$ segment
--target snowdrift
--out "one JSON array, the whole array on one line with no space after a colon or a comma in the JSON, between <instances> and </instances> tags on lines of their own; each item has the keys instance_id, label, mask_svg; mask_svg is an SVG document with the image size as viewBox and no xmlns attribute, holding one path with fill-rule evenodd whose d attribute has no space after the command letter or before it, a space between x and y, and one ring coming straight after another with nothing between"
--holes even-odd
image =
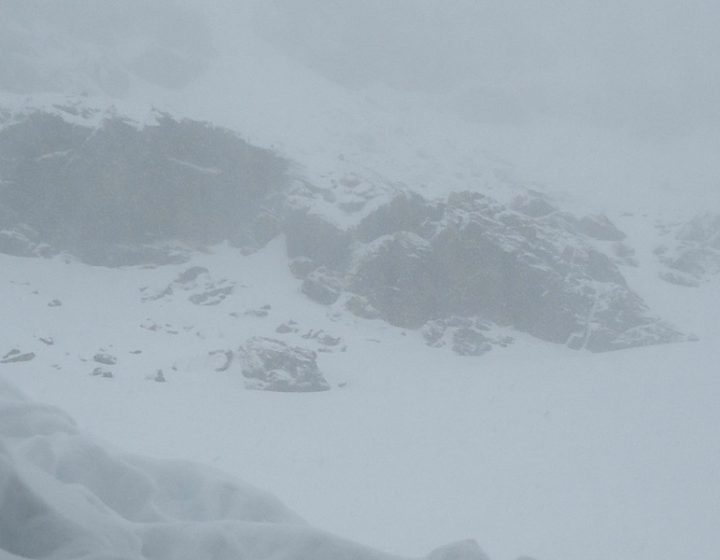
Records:
<instances>
[{"instance_id":1,"label":"snowdrift","mask_svg":"<svg viewBox=\"0 0 720 560\"><path fill-rule=\"evenodd\" d=\"M213 470L189 463L161 461L126 455L107 448L79 430L74 421L59 409L29 401L13 388L0 379L0 558L21 558L146 560L255 559L332 559L381 560L393 557L335 537L312 528L274 497ZM435 550L429 559L480 560L486 558L474 542L468 541Z\"/></svg>"}]
</instances>

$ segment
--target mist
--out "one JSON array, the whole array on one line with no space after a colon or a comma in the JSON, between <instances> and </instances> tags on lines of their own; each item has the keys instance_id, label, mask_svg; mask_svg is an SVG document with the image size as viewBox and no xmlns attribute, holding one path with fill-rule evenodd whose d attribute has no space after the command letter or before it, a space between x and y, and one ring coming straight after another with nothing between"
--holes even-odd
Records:
<instances>
[{"instance_id":1,"label":"mist","mask_svg":"<svg viewBox=\"0 0 720 560\"><path fill-rule=\"evenodd\" d=\"M681 5L667 0L652 2L558 2L550 4L513 0L506 2L456 0L440 3L433 0L370 0L362 2L319 0L285 0L199 3L192 0L148 2L133 0L121 2L74 0L59 2L36 0L3 0L0 6L2 13L5 85L12 67L21 72L22 57L34 50L23 31L34 26L67 34L127 59L143 46L181 53L187 57L185 70L189 77L200 72L194 61L213 56L213 22L245 31L249 26L282 52L332 80L355 89L381 84L403 91L445 94L465 118L476 121L520 123L547 116L576 120L594 126L628 129L660 140L719 126L719 116L715 101L720 93L720 78L712 69L712 56L720 51L720 42L714 25L720 17L720 8L715 2L695 1ZM28 83L24 89L51 87L41 81ZM60 38L49 35L46 41L62 48ZM169 86L184 84L188 79L168 82Z\"/></svg>"},{"instance_id":2,"label":"mist","mask_svg":"<svg viewBox=\"0 0 720 560\"><path fill-rule=\"evenodd\" d=\"M363 87L377 83L404 90L455 94L467 119L516 122L544 116L562 117L601 126L626 128L658 137L680 135L705 126L718 126L718 112L713 101L720 92L720 78L708 68L709 58L720 49L715 23L720 16L720 9L714 1L679 5L674 2L557 2L552 4L522 1L498 2L457 0L450 2L396 0L388 3L377 0L360 3L345 2L276 0L258 6L258 21L263 34L288 53L332 79L352 87Z\"/></svg>"},{"instance_id":3,"label":"mist","mask_svg":"<svg viewBox=\"0 0 720 560\"><path fill-rule=\"evenodd\" d=\"M720 548L720 440L717 436L720 348L720 75L713 66L720 52L720 3L708 0L606 0L0 0L0 470L0 558L171 560L262 558L337 560L569 560L714 558Z\"/></svg>"},{"instance_id":4,"label":"mist","mask_svg":"<svg viewBox=\"0 0 720 560\"><path fill-rule=\"evenodd\" d=\"M527 181L538 180L560 192L581 191L605 206L624 192L637 207L654 192L686 190L695 208L707 197L717 200L720 166L713 154L720 143L720 117L716 101L720 94L720 76L712 70L712 58L720 49L715 23L720 17L717 2L697 1L682 5L665 0L654 2L528 2L371 0L364 2L317 0L286 0L201 3L193 0L94 2L75 0L63 2L5 0L0 4L3 58L0 62L0 87L19 93L46 91L97 92L122 98L131 95L162 103L167 91L176 92L183 105L212 107L233 116L232 91L250 87L252 81L268 89L277 78L264 65L241 62L273 54L360 97L380 88L391 91L400 104L422 98L428 110L473 127L484 149L520 166ZM310 117L323 106L312 95L297 103L297 109ZM214 72L211 89L194 87ZM45 40L38 44L34 30L43 29ZM288 107L276 107L279 115Z\"/></svg>"}]
</instances>

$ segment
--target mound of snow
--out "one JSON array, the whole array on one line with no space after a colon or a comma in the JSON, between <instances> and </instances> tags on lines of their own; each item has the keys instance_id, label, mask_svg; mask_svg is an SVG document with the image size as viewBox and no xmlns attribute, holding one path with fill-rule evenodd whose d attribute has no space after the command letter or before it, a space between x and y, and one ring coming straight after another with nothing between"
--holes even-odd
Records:
<instances>
[{"instance_id":1,"label":"mound of snow","mask_svg":"<svg viewBox=\"0 0 720 560\"><path fill-rule=\"evenodd\" d=\"M127 455L108 449L80 431L73 420L60 410L28 401L15 389L0 380L0 556L4 558L52 558L58 560L81 558L139 560L167 560L260 558L289 559L312 558L316 560L343 558L380 560L392 557L313 529L272 496L210 469L184 462L159 461ZM434 560L482 560L486 558L475 543L470 541L438 549L429 556Z\"/></svg>"}]
</instances>

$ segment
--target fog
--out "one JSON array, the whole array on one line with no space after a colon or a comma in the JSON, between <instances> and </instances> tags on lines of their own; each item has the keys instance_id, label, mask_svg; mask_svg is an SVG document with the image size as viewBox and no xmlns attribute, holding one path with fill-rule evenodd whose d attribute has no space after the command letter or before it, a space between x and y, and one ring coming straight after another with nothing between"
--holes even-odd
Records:
<instances>
[{"instance_id":1,"label":"fog","mask_svg":"<svg viewBox=\"0 0 720 560\"><path fill-rule=\"evenodd\" d=\"M465 0L369 0L362 2L327 0L271 0L264 2L143 1L67 0L60 2L36 0L5 0L1 1L5 81L12 54L30 54L23 31L29 27L57 28L70 36L119 53L134 39L198 59L210 56L214 20L245 30L249 16L260 34L288 55L332 80L356 89L379 84L402 90L454 94L456 106L469 120L521 123L543 116L562 117L598 126L625 128L660 140L719 125L716 100L720 94L720 77L713 69L713 58L720 50L716 24L720 17L720 5L710 1L679 3L668 0L637 2L553 2Z\"/></svg>"},{"instance_id":2,"label":"fog","mask_svg":"<svg viewBox=\"0 0 720 560\"><path fill-rule=\"evenodd\" d=\"M713 66L720 51L720 2L549 0L0 0L0 398L0 558L164 560L262 558L388 560L520 560L716 558L719 544L720 256L720 76Z\"/></svg>"},{"instance_id":3,"label":"fog","mask_svg":"<svg viewBox=\"0 0 720 560\"><path fill-rule=\"evenodd\" d=\"M264 4L257 12L263 33L296 57L332 79L356 88L380 82L400 89L457 94L457 102L469 119L520 122L547 115L578 120L600 126L621 127L656 136L683 134L719 122L715 101L720 89L720 77L709 69L710 59L720 48L715 24L720 16L720 7L714 2L608 2L453 1L411 0L348 2L278 0Z\"/></svg>"},{"instance_id":4,"label":"fog","mask_svg":"<svg viewBox=\"0 0 720 560\"><path fill-rule=\"evenodd\" d=\"M720 6L712 1L578 2L387 0L348 1L327 0L217 1L179 0L110 2L105 0L1 0L0 5L0 88L18 93L45 91L96 92L119 97L138 96L137 83L183 92L185 100L218 104L218 95L190 85L202 83L207 73L224 61L209 89L226 91L226 113L232 113L232 91L240 82L257 81L266 89L274 87L261 64L248 70L236 60L261 57L271 52L353 93L385 88L398 96L422 97L428 108L477 128L489 151L525 168L527 177L545 182L560 191L583 190L602 204L627 193L639 205L656 189L687 192L696 208L706 197L716 197L720 167L714 155L720 140L720 117L716 101L720 95L720 75L713 71L713 59L720 50L716 24L720 17ZM317 99L299 100L308 116L317 110ZM163 98L156 91L149 96L152 103ZM290 84L276 83L283 90Z\"/></svg>"}]
</instances>

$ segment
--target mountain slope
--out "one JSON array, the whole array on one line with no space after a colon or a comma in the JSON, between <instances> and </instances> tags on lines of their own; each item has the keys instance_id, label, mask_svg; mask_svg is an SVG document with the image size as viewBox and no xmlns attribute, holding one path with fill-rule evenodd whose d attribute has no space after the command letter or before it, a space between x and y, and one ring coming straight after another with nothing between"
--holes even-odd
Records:
<instances>
[{"instance_id":1,"label":"mountain slope","mask_svg":"<svg viewBox=\"0 0 720 560\"><path fill-rule=\"evenodd\" d=\"M715 219L691 215L714 210L714 138L649 145L630 135L545 118L521 124L467 122L448 112L444 95L409 93L380 86L352 89L333 82L256 34L253 2L215 2L203 7L213 37L204 36L202 17L188 19L170 3L123 3L127 26L116 26L109 2L44 2L8 0L0 27L0 43L16 46L0 63L0 295L5 319L0 327L0 375L38 399L68 409L89 431L130 451L167 460L199 461L271 489L316 526L404 557L422 555L438 543L474 537L496 558L510 560L530 551L540 559L712 557L718 551L718 476L718 287ZM23 441L6 445L19 460L2 464L14 481L31 475ZM52 476L43 489L31 480L20 493L50 504L58 485ZM107 532L126 544L139 538L111 513ZM203 533L222 550L233 550L225 526ZM203 539L189 526L171 523L171 537ZM160 463L136 459L132 466L154 479ZM477 550L460 546L446 556L477 557ZM11 410L38 409L9 395ZM84 464L93 473L100 453L92 451ZM337 543L344 552L374 553ZM126 460L108 451L113 467Z\"/></svg>"}]
</instances>

